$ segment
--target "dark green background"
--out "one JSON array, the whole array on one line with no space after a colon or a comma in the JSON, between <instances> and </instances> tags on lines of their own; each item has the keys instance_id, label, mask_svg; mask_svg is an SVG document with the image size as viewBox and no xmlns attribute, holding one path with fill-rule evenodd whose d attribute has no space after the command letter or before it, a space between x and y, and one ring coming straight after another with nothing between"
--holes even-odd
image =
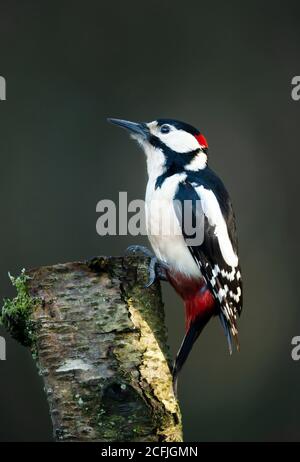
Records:
<instances>
[{"instance_id":1,"label":"dark green background","mask_svg":"<svg viewBox=\"0 0 300 462\"><path fill-rule=\"evenodd\" d=\"M146 172L144 155L122 131L108 125L104 119L109 116L138 120L150 120L160 117L179 118L197 126L208 138L210 164L222 177L232 196L238 221L240 252L245 284L245 307L240 323L241 353L229 357L224 336L217 320L212 321L198 341L180 378L180 395L186 440L300 440L300 364L291 360L291 337L300 334L299 290L297 282L299 270L299 125L300 103L291 99L291 78L300 74L300 1L253 1L235 2L213 1L69 1L51 2L0 0L0 74L7 79L7 101L0 103L0 199L1 203L0 280L1 297L14 295L7 276L8 270L15 274L26 268L80 259L99 254L120 254L127 245L147 240L130 237L100 238L96 233L96 203L103 198L118 199L118 191L128 191L130 199L145 197ZM51 440L51 426L41 382L29 353L1 330L7 341L7 361L0 361L0 440ZM169 287L164 289L171 349L174 355L180 343L184 329L182 304Z\"/></svg>"}]
</instances>

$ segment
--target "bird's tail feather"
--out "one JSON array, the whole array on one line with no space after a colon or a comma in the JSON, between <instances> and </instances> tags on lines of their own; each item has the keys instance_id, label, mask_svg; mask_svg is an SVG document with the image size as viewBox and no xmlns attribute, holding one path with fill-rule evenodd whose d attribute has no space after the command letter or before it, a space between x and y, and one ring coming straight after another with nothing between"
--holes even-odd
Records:
<instances>
[{"instance_id":1,"label":"bird's tail feather","mask_svg":"<svg viewBox=\"0 0 300 462\"><path fill-rule=\"evenodd\" d=\"M238 352L240 349L239 341L238 336L238 332L236 327L236 323L233 324L234 328L234 330L233 330L222 312L219 313L219 318L222 326L224 330L228 345L230 355L232 354L233 348L233 340L237 350Z\"/></svg>"},{"instance_id":2,"label":"bird's tail feather","mask_svg":"<svg viewBox=\"0 0 300 462\"><path fill-rule=\"evenodd\" d=\"M202 314L196 317L190 324L176 357L174 364L173 371L173 386L175 394L177 395L177 383L178 375L182 368L193 346L199 335L211 317L211 313L200 313Z\"/></svg>"},{"instance_id":3,"label":"bird's tail feather","mask_svg":"<svg viewBox=\"0 0 300 462\"><path fill-rule=\"evenodd\" d=\"M219 313L219 318L222 326L224 330L228 345L230 355L231 355L233 350L232 343L232 338L231 334L230 329L222 312Z\"/></svg>"}]
</instances>

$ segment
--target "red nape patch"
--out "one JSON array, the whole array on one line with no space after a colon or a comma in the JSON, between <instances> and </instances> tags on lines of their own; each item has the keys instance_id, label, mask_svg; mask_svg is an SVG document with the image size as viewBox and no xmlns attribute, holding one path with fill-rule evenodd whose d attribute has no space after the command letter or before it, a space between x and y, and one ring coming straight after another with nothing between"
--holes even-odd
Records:
<instances>
[{"instance_id":1,"label":"red nape patch","mask_svg":"<svg viewBox=\"0 0 300 462\"><path fill-rule=\"evenodd\" d=\"M200 146L204 148L208 148L208 144L206 138L205 139L204 135L200 134L198 135L195 136L195 137L197 140Z\"/></svg>"}]
</instances>

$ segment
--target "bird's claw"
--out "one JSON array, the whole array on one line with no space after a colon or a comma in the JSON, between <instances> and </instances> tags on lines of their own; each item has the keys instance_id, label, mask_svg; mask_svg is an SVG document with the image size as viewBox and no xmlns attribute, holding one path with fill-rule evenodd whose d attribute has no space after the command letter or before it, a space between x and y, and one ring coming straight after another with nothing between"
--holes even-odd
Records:
<instances>
[{"instance_id":1,"label":"bird's claw","mask_svg":"<svg viewBox=\"0 0 300 462\"><path fill-rule=\"evenodd\" d=\"M148 274L149 278L147 283L146 283L144 287L147 288L149 288L155 281L157 277L156 273L156 269L157 259L154 255L153 257L151 257L150 263L148 269Z\"/></svg>"},{"instance_id":2,"label":"bird's claw","mask_svg":"<svg viewBox=\"0 0 300 462\"><path fill-rule=\"evenodd\" d=\"M140 245L132 245L128 247L127 248L125 251L125 255L136 254L142 254L148 257L152 258L154 255L147 247Z\"/></svg>"},{"instance_id":3,"label":"bird's claw","mask_svg":"<svg viewBox=\"0 0 300 462\"><path fill-rule=\"evenodd\" d=\"M125 255L134 254L142 254L150 258L150 261L148 269L149 278L147 284L143 287L148 288L152 286L152 285L157 279L166 281L167 277L166 270L168 269L168 265L157 258L147 247L139 245L131 245L125 250Z\"/></svg>"},{"instance_id":4,"label":"bird's claw","mask_svg":"<svg viewBox=\"0 0 300 462\"><path fill-rule=\"evenodd\" d=\"M161 261L155 256L153 256L150 261L150 263L148 269L149 279L146 285L145 284L145 288L149 288L156 280L168 281L166 270L168 269L168 265L165 263Z\"/></svg>"}]
</instances>

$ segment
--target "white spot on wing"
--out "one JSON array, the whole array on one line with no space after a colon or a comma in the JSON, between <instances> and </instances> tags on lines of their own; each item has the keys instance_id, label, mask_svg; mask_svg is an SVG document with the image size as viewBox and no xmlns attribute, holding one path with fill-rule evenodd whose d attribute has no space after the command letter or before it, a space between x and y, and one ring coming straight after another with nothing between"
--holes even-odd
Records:
<instances>
[{"instance_id":1,"label":"white spot on wing","mask_svg":"<svg viewBox=\"0 0 300 462\"><path fill-rule=\"evenodd\" d=\"M201 199L203 211L207 217L210 225L215 226L215 234L218 239L219 244L222 255L225 261L229 266L236 267L238 263L238 258L234 251L229 237L226 223L224 219L217 199L212 190L205 189L203 186L199 186L194 189L196 189Z\"/></svg>"},{"instance_id":2,"label":"white spot on wing","mask_svg":"<svg viewBox=\"0 0 300 462\"><path fill-rule=\"evenodd\" d=\"M231 291L229 293L230 297L234 299L236 302L237 303L239 302L241 294L241 288L239 287L237 288L237 292L236 294Z\"/></svg>"},{"instance_id":3,"label":"white spot on wing","mask_svg":"<svg viewBox=\"0 0 300 462\"><path fill-rule=\"evenodd\" d=\"M221 274L224 277L230 281L233 281L235 277L235 273L236 271L235 267L232 267L232 271L230 272L225 271L227 270L222 269Z\"/></svg>"},{"instance_id":4,"label":"white spot on wing","mask_svg":"<svg viewBox=\"0 0 300 462\"><path fill-rule=\"evenodd\" d=\"M216 264L213 269L212 272L212 273L214 277L218 275L220 271L220 269L218 265Z\"/></svg>"}]
</instances>

